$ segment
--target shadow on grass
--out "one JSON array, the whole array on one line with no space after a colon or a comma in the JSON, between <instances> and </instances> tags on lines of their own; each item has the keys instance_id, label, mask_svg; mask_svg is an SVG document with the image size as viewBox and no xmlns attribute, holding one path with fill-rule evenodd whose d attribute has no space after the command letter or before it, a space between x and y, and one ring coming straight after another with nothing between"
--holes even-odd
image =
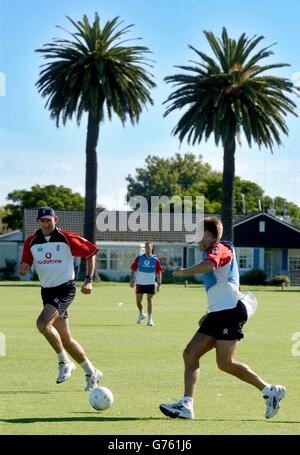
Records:
<instances>
[{"instance_id":1,"label":"shadow on grass","mask_svg":"<svg viewBox=\"0 0 300 455\"><path fill-rule=\"evenodd\" d=\"M11 424L22 424L45 423L80 422L111 422L150 421L159 421L157 420L166 421L171 420L164 417L105 417L97 415L87 416L81 416L75 417L46 417L42 418L36 417L27 418L7 419L0 419L0 422ZM264 419L194 419L193 422L234 422L232 423L240 422L249 423L254 422L267 423L268 425L272 424L299 424L299 421L289 421L285 420L283 421L279 420L275 421L267 421ZM94 414L93 410L92 412L86 412L83 414ZM74 412L76 414L80 412ZM189 420L186 421L191 423Z\"/></svg>"},{"instance_id":2,"label":"shadow on grass","mask_svg":"<svg viewBox=\"0 0 300 455\"><path fill-rule=\"evenodd\" d=\"M0 391L0 396L1 394L4 395L11 394L15 395L22 394L50 394L53 392L49 391Z\"/></svg>"},{"instance_id":3,"label":"shadow on grass","mask_svg":"<svg viewBox=\"0 0 300 455\"><path fill-rule=\"evenodd\" d=\"M1 283L1 280L0 283L0 287L16 287L20 288L21 287L36 287L36 288L40 287L40 284L38 282L35 284L23 284L20 282L15 282L15 284L12 283L12 284Z\"/></svg>"},{"instance_id":4,"label":"shadow on grass","mask_svg":"<svg viewBox=\"0 0 300 455\"><path fill-rule=\"evenodd\" d=\"M60 422L58 423L67 422L105 422L105 421L109 422L130 421L143 421L160 420L164 420L163 416L160 418L148 417L109 417L97 416L93 416L85 417L52 417L38 418L38 417L11 419L0 419L0 422L8 423L13 424L21 424L44 423L52 423Z\"/></svg>"}]
</instances>

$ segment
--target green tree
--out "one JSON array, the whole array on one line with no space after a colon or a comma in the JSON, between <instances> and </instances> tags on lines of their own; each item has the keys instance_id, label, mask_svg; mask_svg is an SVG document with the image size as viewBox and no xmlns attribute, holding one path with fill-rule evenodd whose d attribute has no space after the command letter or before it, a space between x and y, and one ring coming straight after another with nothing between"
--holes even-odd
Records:
<instances>
[{"instance_id":1,"label":"green tree","mask_svg":"<svg viewBox=\"0 0 300 455\"><path fill-rule=\"evenodd\" d=\"M97 12L92 26L85 14L82 21L75 21L68 17L75 29L74 33L68 32L73 40L57 39L53 43L45 44L43 48L37 50L48 62L42 68L39 79L36 85L42 96L48 98L46 106L50 111L50 117L56 120L56 126L62 120L63 124L75 116L79 125L84 112L88 115L86 147L85 219L84 224L84 235L90 241L95 242L96 209L97 191L97 155L96 150L98 142L100 124L104 121L105 111L110 121L114 112L124 125L128 117L133 125L138 121L143 107L148 103L153 103L149 89L156 86L144 66L150 66L147 56L150 52L148 48L143 46L127 46L125 36L133 25L120 28L119 16L101 26Z\"/></svg>"},{"instance_id":2,"label":"green tree","mask_svg":"<svg viewBox=\"0 0 300 455\"><path fill-rule=\"evenodd\" d=\"M194 210L196 196L204 196L204 205L205 213L221 214L222 196L222 173L213 170L210 164L203 161L202 156L197 157L190 152L182 156L177 152L173 157L165 158L150 155L146 158L144 166L136 169L136 176L128 175L126 179L128 183L127 188L128 199L137 196L142 196L148 201L148 209L151 210L151 196L166 196L170 199L174 196L182 197L187 196L192 196L194 201L193 208ZM277 217L289 216L293 225L300 228L300 207L280 197L272 198L264 194L263 189L254 182L235 176L234 181L234 214L259 212L261 209L267 213L272 203Z\"/></svg>"},{"instance_id":3,"label":"green tree","mask_svg":"<svg viewBox=\"0 0 300 455\"><path fill-rule=\"evenodd\" d=\"M180 143L186 138L188 143L200 143L202 139L208 140L212 133L217 146L221 140L224 152L223 157L223 177L222 218L224 225L224 238L233 239L233 204L236 142L240 143L240 134L244 133L249 146L254 142L260 147L264 146L272 150L273 146L281 144L280 133L288 134L288 129L284 117L289 113L296 115L295 110L296 105L285 93L292 93L295 89L292 82L285 78L261 74L269 70L289 66L285 64L278 64L260 65L260 61L273 54L269 46L262 49L252 55L263 36L248 38L244 32L237 41L228 37L227 30L223 28L222 39L217 39L213 33L203 31L214 54L215 59L190 46L200 59L200 62L193 61L193 66L177 66L188 73L166 76L165 81L174 85L174 90L165 102L167 106L164 116L178 110L186 110L171 133L178 135Z\"/></svg>"},{"instance_id":4,"label":"green tree","mask_svg":"<svg viewBox=\"0 0 300 455\"><path fill-rule=\"evenodd\" d=\"M48 186L33 185L30 190L15 190L8 194L7 199L13 202L8 204L4 207L5 213L2 219L2 222L7 224L9 229L17 229L22 227L23 221L23 213L25 208L38 208L44 206L50 206L57 210L84 210L84 198L79 193L75 193L70 189L63 186L47 185Z\"/></svg>"},{"instance_id":5,"label":"green tree","mask_svg":"<svg viewBox=\"0 0 300 455\"><path fill-rule=\"evenodd\" d=\"M206 185L209 177L215 175L208 163L203 163L201 155L198 159L193 153L187 153L182 157L178 152L174 157L168 158L162 158L158 156L152 156L150 155L146 158L144 167L136 169L136 176L134 177L129 174L126 179L128 183L127 189L128 191L128 199L138 195L145 197L147 199L149 211L150 210L151 196L166 196L170 198L174 196L178 196L182 198L185 196L190 196L207 195L207 189Z\"/></svg>"}]
</instances>

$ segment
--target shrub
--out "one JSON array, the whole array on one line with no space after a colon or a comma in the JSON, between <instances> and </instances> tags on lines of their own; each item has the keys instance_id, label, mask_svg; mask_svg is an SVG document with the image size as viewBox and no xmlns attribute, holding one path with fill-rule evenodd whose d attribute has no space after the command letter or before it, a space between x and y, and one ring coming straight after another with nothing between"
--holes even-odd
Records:
<instances>
[{"instance_id":1,"label":"shrub","mask_svg":"<svg viewBox=\"0 0 300 455\"><path fill-rule=\"evenodd\" d=\"M288 276L282 275L277 275L273 277L270 283L271 284L277 286L283 286L281 285L289 286L290 284L290 280Z\"/></svg>"},{"instance_id":2,"label":"shrub","mask_svg":"<svg viewBox=\"0 0 300 455\"><path fill-rule=\"evenodd\" d=\"M266 274L264 270L258 269L253 269L249 271L244 273L240 278L240 280L241 284L256 285L261 285L265 284L266 280Z\"/></svg>"},{"instance_id":3,"label":"shrub","mask_svg":"<svg viewBox=\"0 0 300 455\"><path fill-rule=\"evenodd\" d=\"M107 282L111 281L110 280L108 276L103 273L99 273L100 281Z\"/></svg>"},{"instance_id":4,"label":"shrub","mask_svg":"<svg viewBox=\"0 0 300 455\"><path fill-rule=\"evenodd\" d=\"M121 276L119 281L122 282L129 283L130 281L130 276L128 273L127 275Z\"/></svg>"},{"instance_id":5,"label":"shrub","mask_svg":"<svg viewBox=\"0 0 300 455\"><path fill-rule=\"evenodd\" d=\"M5 262L5 267L1 268L0 271L2 274L4 280L9 280L15 278L16 268L16 261L13 259L7 259L6 257Z\"/></svg>"}]
</instances>

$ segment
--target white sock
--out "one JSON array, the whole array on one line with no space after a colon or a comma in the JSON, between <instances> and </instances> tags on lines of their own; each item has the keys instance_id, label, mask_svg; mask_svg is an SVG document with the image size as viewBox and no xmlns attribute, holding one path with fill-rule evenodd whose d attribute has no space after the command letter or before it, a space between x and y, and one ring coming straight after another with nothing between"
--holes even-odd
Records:
<instances>
[{"instance_id":1,"label":"white sock","mask_svg":"<svg viewBox=\"0 0 300 455\"><path fill-rule=\"evenodd\" d=\"M92 363L87 359L79 365L84 369L84 372L88 375L93 375L95 373L95 369Z\"/></svg>"},{"instance_id":2,"label":"white sock","mask_svg":"<svg viewBox=\"0 0 300 455\"><path fill-rule=\"evenodd\" d=\"M193 406L193 398L188 396L184 396L182 400L182 401L187 408L192 408Z\"/></svg>"},{"instance_id":3,"label":"white sock","mask_svg":"<svg viewBox=\"0 0 300 455\"><path fill-rule=\"evenodd\" d=\"M58 358L58 362L61 363L61 362L66 363L68 363L70 361L64 349L62 352L61 350L61 352L57 354Z\"/></svg>"},{"instance_id":4,"label":"white sock","mask_svg":"<svg viewBox=\"0 0 300 455\"><path fill-rule=\"evenodd\" d=\"M269 395L271 387L271 385L270 384L266 384L264 388L263 388L261 392L263 396L268 395Z\"/></svg>"}]
</instances>

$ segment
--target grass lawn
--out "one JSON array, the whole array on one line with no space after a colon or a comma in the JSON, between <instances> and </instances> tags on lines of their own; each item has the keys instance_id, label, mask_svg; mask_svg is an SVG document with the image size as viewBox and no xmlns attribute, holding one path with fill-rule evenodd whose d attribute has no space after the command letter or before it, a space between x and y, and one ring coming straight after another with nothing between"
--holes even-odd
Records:
<instances>
[{"instance_id":1,"label":"grass lawn","mask_svg":"<svg viewBox=\"0 0 300 455\"><path fill-rule=\"evenodd\" d=\"M88 402L88 393L84 391L84 374L79 366L68 382L56 386L57 366L56 355L35 327L35 320L41 309L40 292L37 283L0 282L0 331L6 336L6 356L0 357L0 435L76 435L223 435L252 434L275 435L300 434L300 358L292 355L292 335L300 330L300 289L291 287L285 290L268 287L252 287L259 303L258 311L244 328L245 338L240 344L238 359L246 363L268 382L286 385L287 394L277 415L269 421L264 418L265 408L264 400L256 389L218 370L216 366L214 352L207 354L202 361L201 377L195 401L195 421L168 419L159 412L158 404L183 396L183 371L182 350L197 329L197 321L206 310L206 299L203 287L194 285L186 288L180 285L163 286L160 293L155 297L154 328L136 324L137 313L133 291L127 284L95 283L92 296L84 296L79 291L71 308L70 317L73 336L83 345L89 358L105 374L102 383L113 391L115 401L110 409L101 413L92 409Z\"/></svg>"}]
</instances>

